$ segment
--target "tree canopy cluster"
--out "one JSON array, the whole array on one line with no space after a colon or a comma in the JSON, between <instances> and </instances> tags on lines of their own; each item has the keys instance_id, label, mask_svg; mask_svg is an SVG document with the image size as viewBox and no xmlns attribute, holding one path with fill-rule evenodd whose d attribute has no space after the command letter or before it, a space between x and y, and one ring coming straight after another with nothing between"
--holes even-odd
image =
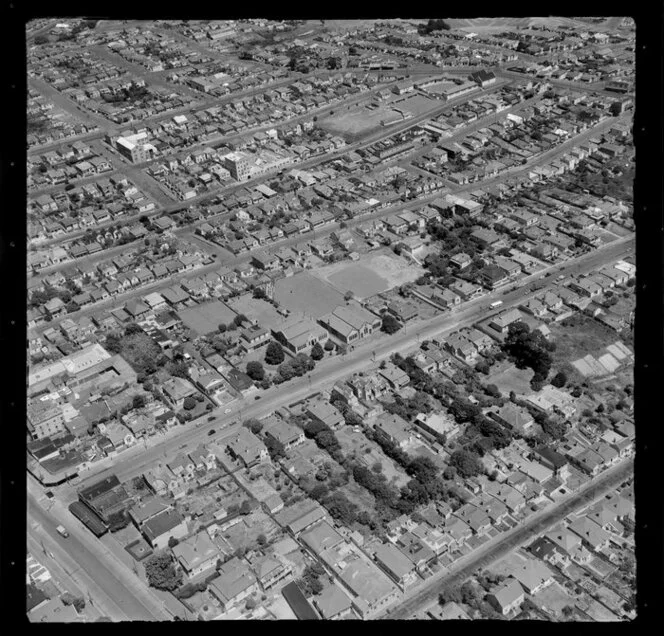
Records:
<instances>
[{"instance_id":1,"label":"tree canopy cluster","mask_svg":"<svg viewBox=\"0 0 664 636\"><path fill-rule=\"evenodd\" d=\"M555 344L548 341L540 331L531 331L530 327L524 322L517 321L509 326L507 336L501 347L519 369L530 368L535 372L532 382L541 382L546 380L553 362L551 352L555 350Z\"/></svg>"}]
</instances>

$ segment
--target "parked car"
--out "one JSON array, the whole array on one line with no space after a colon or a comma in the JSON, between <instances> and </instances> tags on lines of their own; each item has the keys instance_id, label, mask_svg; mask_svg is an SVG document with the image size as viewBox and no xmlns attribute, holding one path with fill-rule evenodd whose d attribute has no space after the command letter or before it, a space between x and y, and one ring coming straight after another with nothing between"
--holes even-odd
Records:
<instances>
[{"instance_id":1,"label":"parked car","mask_svg":"<svg viewBox=\"0 0 664 636\"><path fill-rule=\"evenodd\" d=\"M67 538L69 537L69 534L65 527L59 524L56 528L57 531L62 537Z\"/></svg>"},{"instance_id":2,"label":"parked car","mask_svg":"<svg viewBox=\"0 0 664 636\"><path fill-rule=\"evenodd\" d=\"M210 429L207 434L208 434L208 436L214 435L216 433L215 429Z\"/></svg>"}]
</instances>

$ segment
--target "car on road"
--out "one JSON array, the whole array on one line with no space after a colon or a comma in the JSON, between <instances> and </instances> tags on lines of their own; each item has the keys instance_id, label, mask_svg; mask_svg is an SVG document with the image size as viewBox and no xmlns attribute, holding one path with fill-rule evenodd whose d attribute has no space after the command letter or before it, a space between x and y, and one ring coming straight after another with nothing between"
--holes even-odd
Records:
<instances>
[{"instance_id":1,"label":"car on road","mask_svg":"<svg viewBox=\"0 0 664 636\"><path fill-rule=\"evenodd\" d=\"M62 537L67 538L69 537L69 533L63 525L57 525L56 530Z\"/></svg>"},{"instance_id":2,"label":"car on road","mask_svg":"<svg viewBox=\"0 0 664 636\"><path fill-rule=\"evenodd\" d=\"M226 414L231 412L233 410L230 408L228 408L224 410L224 414L225 412Z\"/></svg>"},{"instance_id":3,"label":"car on road","mask_svg":"<svg viewBox=\"0 0 664 636\"><path fill-rule=\"evenodd\" d=\"M210 429L207 434L209 436L211 436L215 434L216 433L215 429Z\"/></svg>"},{"instance_id":4,"label":"car on road","mask_svg":"<svg viewBox=\"0 0 664 636\"><path fill-rule=\"evenodd\" d=\"M262 396L258 395L260 396L255 396L255 398L253 399L257 400L261 399Z\"/></svg>"}]
</instances>

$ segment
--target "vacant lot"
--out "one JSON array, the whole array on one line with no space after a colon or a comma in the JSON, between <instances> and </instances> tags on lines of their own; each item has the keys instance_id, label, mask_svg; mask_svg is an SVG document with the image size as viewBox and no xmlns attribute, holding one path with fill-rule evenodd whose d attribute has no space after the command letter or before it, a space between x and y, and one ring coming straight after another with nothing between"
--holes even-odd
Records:
<instances>
[{"instance_id":1,"label":"vacant lot","mask_svg":"<svg viewBox=\"0 0 664 636\"><path fill-rule=\"evenodd\" d=\"M512 390L518 395L528 395L534 392L530 389L530 381L533 375L533 371L529 369L520 370L513 366L496 374L490 374L487 380L487 384L495 384L504 396L508 396Z\"/></svg>"},{"instance_id":2,"label":"vacant lot","mask_svg":"<svg viewBox=\"0 0 664 636\"><path fill-rule=\"evenodd\" d=\"M232 309L223 303L216 300L177 312L185 325L200 335L216 332L220 323L228 324L233 321L236 315Z\"/></svg>"},{"instance_id":3,"label":"vacant lot","mask_svg":"<svg viewBox=\"0 0 664 636\"><path fill-rule=\"evenodd\" d=\"M315 273L316 276L329 283L342 293L352 291L358 299L363 299L415 280L421 276L424 270L391 253L381 252L372 254L355 263L342 262L318 269Z\"/></svg>"},{"instance_id":4,"label":"vacant lot","mask_svg":"<svg viewBox=\"0 0 664 636\"><path fill-rule=\"evenodd\" d=\"M273 305L262 299L255 299L249 293L229 300L228 304L234 311L257 320L263 328L270 329L284 319L277 311Z\"/></svg>"},{"instance_id":5,"label":"vacant lot","mask_svg":"<svg viewBox=\"0 0 664 636\"><path fill-rule=\"evenodd\" d=\"M120 353L124 359L128 362L135 371L139 373L145 370L160 355L161 351L159 347L151 337L144 333L140 332L122 336L120 340L121 349Z\"/></svg>"},{"instance_id":6,"label":"vacant lot","mask_svg":"<svg viewBox=\"0 0 664 636\"><path fill-rule=\"evenodd\" d=\"M338 291L333 287L307 272L303 272L288 278L278 280L275 284L275 298L279 304L293 312L305 315L314 319L332 311L338 306L344 304L343 294Z\"/></svg>"},{"instance_id":7,"label":"vacant lot","mask_svg":"<svg viewBox=\"0 0 664 636\"><path fill-rule=\"evenodd\" d=\"M588 354L598 353L618 339L614 331L591 317L578 313L559 323L552 323L550 327L557 351L553 352L554 364L561 364L581 358Z\"/></svg>"}]
</instances>

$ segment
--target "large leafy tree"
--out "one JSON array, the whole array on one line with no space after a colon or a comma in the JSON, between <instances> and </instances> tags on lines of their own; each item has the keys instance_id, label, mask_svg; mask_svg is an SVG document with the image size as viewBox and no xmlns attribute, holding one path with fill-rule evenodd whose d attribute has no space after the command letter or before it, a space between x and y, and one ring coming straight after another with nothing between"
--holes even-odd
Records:
<instances>
[{"instance_id":1,"label":"large leafy tree","mask_svg":"<svg viewBox=\"0 0 664 636\"><path fill-rule=\"evenodd\" d=\"M285 354L282 347L279 343L273 341L269 343L266 349L265 360L267 364L273 365L277 365L282 363L285 358Z\"/></svg>"},{"instance_id":2,"label":"large leafy tree","mask_svg":"<svg viewBox=\"0 0 664 636\"><path fill-rule=\"evenodd\" d=\"M146 575L150 586L161 590L172 591L178 588L182 582L182 573L176 567L170 554L163 552L159 552L154 554L146 561L145 566Z\"/></svg>"}]
</instances>

